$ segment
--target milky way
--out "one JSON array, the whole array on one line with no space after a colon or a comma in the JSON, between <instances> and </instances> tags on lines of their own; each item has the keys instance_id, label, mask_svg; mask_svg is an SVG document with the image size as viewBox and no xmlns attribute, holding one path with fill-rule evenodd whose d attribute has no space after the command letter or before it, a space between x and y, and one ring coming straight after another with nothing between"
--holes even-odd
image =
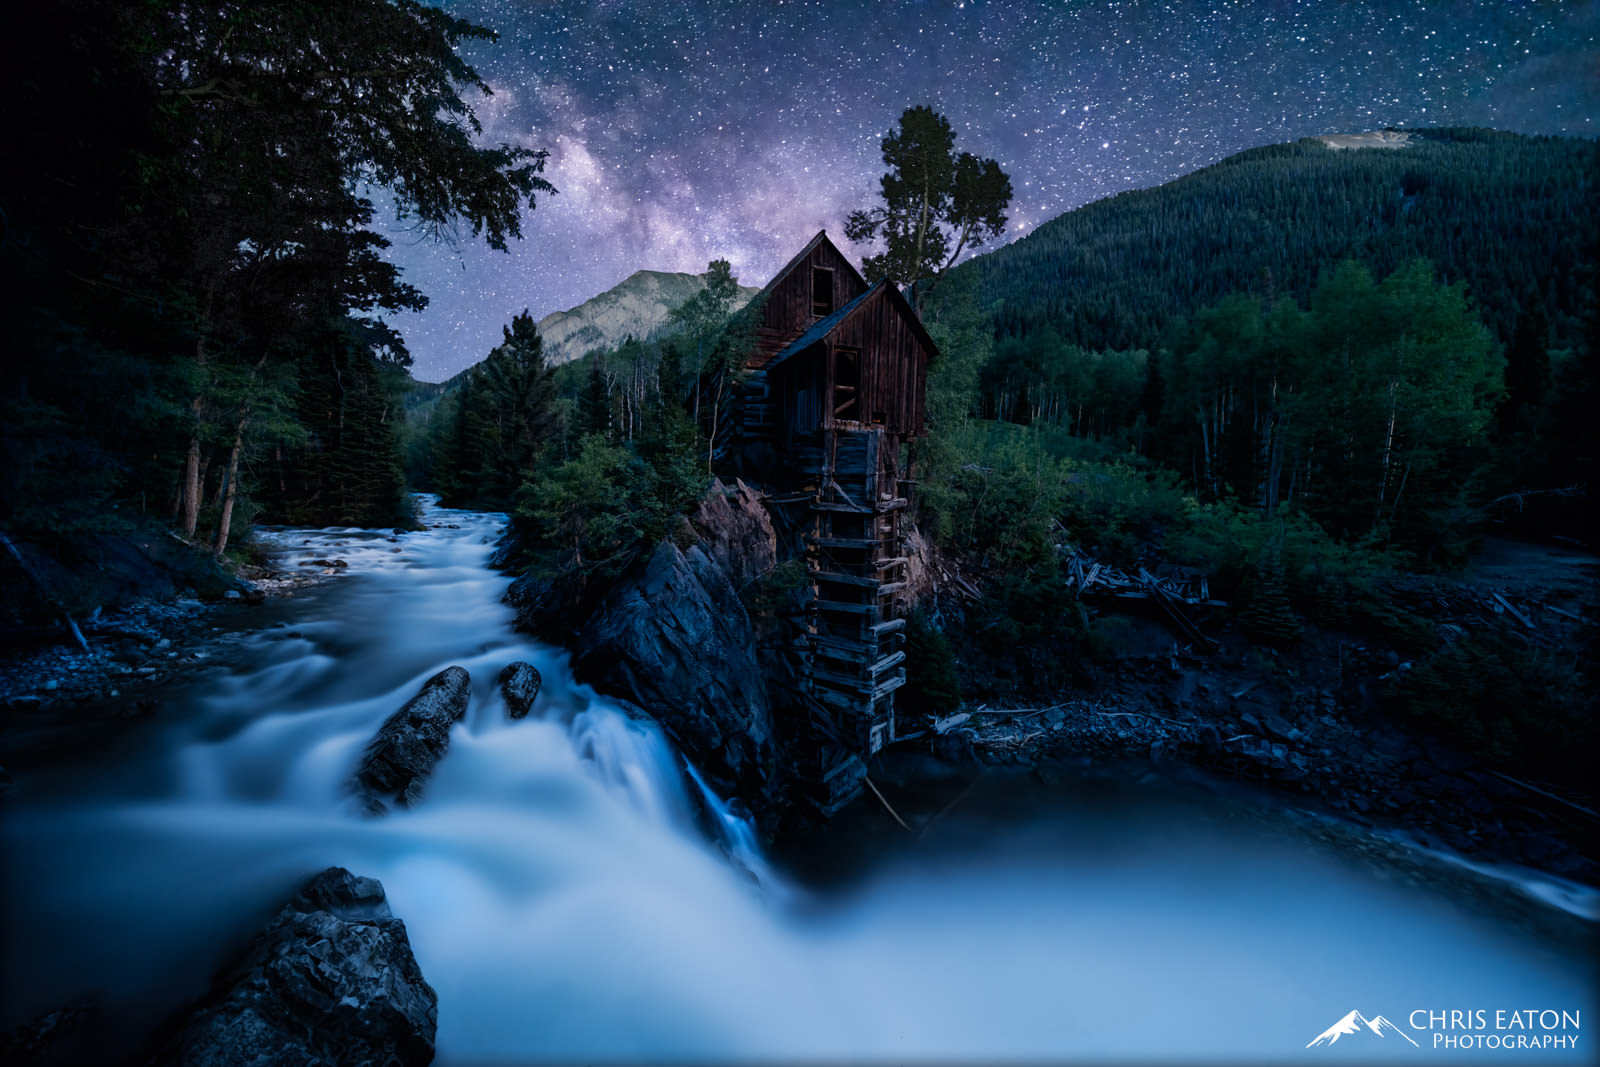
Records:
<instances>
[{"instance_id":1,"label":"milky way","mask_svg":"<svg viewBox=\"0 0 1600 1067\"><path fill-rule=\"evenodd\" d=\"M848 210L869 203L882 167L878 143L908 105L928 103L952 120L959 149L995 158L1014 181L1007 241L1074 207L1121 191L1159 184L1246 148L1319 134L1403 126L1476 125L1527 133L1600 134L1600 2L1352 3L1345 0L1056 2L834 2L444 0L449 13L500 31L496 43L474 42L463 51L495 93L473 99L486 139L548 150L547 177L561 190L523 218L524 240L503 255L467 239L441 246L391 226L392 257L433 300L425 313L396 315L423 380L439 380L484 357L510 316L526 307L538 318L602 292L638 269L702 271L712 258L728 258L744 284L760 285L812 234L825 227L840 240Z\"/></svg>"}]
</instances>

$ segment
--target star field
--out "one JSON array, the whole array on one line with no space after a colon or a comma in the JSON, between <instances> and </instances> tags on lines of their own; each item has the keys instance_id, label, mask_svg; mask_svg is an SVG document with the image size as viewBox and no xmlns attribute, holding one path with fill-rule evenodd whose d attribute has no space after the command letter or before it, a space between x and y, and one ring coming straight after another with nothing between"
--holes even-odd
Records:
<instances>
[{"instance_id":1,"label":"star field","mask_svg":"<svg viewBox=\"0 0 1600 1067\"><path fill-rule=\"evenodd\" d=\"M1404 127L1475 125L1526 133L1600 136L1600 1L1513 0L1353 3L1337 0L984 0L676 0L667 4L592 0L443 0L446 11L500 31L495 43L475 42L463 51L495 93L474 101L486 138L549 150L546 176L560 190L523 219L524 240L507 255L467 239L441 246L391 225L392 257L433 301L426 312L393 316L413 353L417 378L439 381L485 356L512 315L526 307L537 317L581 303L641 268L701 272L711 258L727 257L744 285L761 285L810 236L825 226L841 243L845 215L870 201L882 168L878 143L908 105L928 103L952 120L959 149L997 159L1016 189L1006 239L1013 239L1066 210L1118 192L1156 185L1250 147L1318 134Z\"/></svg>"}]
</instances>

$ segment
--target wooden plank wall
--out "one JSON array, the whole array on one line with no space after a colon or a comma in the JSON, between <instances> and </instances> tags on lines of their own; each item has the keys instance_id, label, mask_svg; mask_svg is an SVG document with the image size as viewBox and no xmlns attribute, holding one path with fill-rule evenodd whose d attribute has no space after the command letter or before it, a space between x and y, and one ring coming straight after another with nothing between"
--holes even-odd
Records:
<instances>
[{"instance_id":1,"label":"wooden plank wall","mask_svg":"<svg viewBox=\"0 0 1600 1067\"><path fill-rule=\"evenodd\" d=\"M889 432L901 437L921 436L925 419L925 391L928 355L916 335L890 304L887 294L882 290L856 309L827 339L832 346L858 349L862 352L860 392L861 422L872 424L874 412L883 411ZM826 362L827 388L831 397L834 362L831 356Z\"/></svg>"},{"instance_id":2,"label":"wooden plank wall","mask_svg":"<svg viewBox=\"0 0 1600 1067\"><path fill-rule=\"evenodd\" d=\"M833 270L833 308L838 309L864 292L865 288L857 279L853 269L829 242L823 241L785 276L775 282L767 293L762 325L757 328L756 350L747 361L747 366L754 368L765 366L777 353L798 337L816 321L813 311L812 271L816 266Z\"/></svg>"}]
</instances>

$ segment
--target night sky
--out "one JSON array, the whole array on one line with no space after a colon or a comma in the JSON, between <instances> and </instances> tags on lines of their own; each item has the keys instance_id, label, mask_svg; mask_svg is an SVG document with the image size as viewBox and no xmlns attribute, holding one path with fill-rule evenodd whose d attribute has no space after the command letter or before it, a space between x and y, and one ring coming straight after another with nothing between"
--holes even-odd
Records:
<instances>
[{"instance_id":1,"label":"night sky","mask_svg":"<svg viewBox=\"0 0 1600 1067\"><path fill-rule=\"evenodd\" d=\"M1475 125L1527 133L1600 134L1600 2L1441 2L1066 0L1050 3L955 0L769 0L765 2L557 0L442 0L448 12L501 31L498 43L473 42L464 52L495 92L474 101L488 140L548 149L547 177L561 190L524 217L524 240L506 255L469 240L438 246L391 226L392 257L433 301L425 313L396 315L422 380L440 380L485 356L511 316L526 307L538 318L595 296L638 269L699 272L715 257L728 258L743 284L761 285L818 229L827 228L841 244L844 218L871 201L882 166L879 142L908 105L929 104L952 120L960 149L995 158L1014 182L1007 241L1072 208L1121 191L1156 185L1244 149L1322 133L1357 132L1390 126Z\"/></svg>"}]
</instances>

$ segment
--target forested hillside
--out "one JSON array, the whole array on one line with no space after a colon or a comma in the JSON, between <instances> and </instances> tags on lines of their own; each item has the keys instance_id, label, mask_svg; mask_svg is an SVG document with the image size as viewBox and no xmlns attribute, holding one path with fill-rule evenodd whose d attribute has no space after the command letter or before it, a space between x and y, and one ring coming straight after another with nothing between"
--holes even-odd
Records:
<instances>
[{"instance_id":1,"label":"forested hillside","mask_svg":"<svg viewBox=\"0 0 1600 1067\"><path fill-rule=\"evenodd\" d=\"M1478 129L1418 130L1403 148L1336 150L1314 139L1250 150L1154 189L1127 192L1064 214L998 251L972 260L959 270L974 277L980 303L1000 302L994 325L1000 338L1053 329L1067 342L1096 350L1156 346L1172 324L1231 292L1248 289L1269 297L1282 292L1304 303L1321 272L1332 263L1355 258L1381 277L1418 256L1432 260L1444 281L1465 281L1486 325L1502 343L1510 342L1519 316L1540 307L1549 319L1553 348L1572 347L1594 279L1578 265L1593 261L1600 149L1592 140L1525 136Z\"/></svg>"}]
</instances>

